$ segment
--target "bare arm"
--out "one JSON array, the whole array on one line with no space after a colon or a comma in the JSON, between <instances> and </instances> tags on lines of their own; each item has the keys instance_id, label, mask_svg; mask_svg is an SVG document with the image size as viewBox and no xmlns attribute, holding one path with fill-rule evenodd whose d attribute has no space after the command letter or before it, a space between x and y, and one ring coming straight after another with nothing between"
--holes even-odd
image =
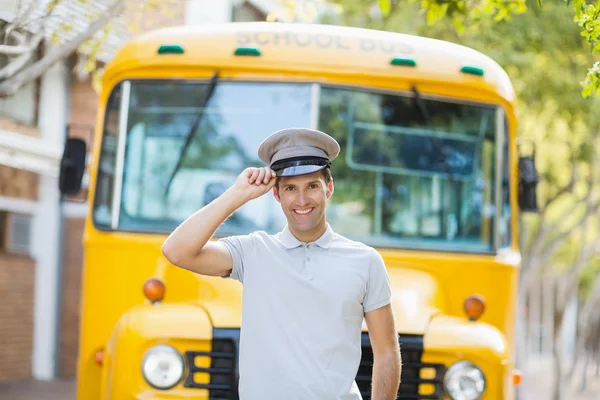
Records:
<instances>
[{"instance_id":1,"label":"bare arm","mask_svg":"<svg viewBox=\"0 0 600 400\"><path fill-rule=\"evenodd\" d=\"M275 174L268 168L247 168L237 179L234 185L212 202L201 209L188 218L172 232L162 245L162 252L169 262L177 266L203 275L222 276L228 275L232 269L233 261L225 246L217 242L209 242L217 229L233 213L247 202L268 192L274 185L276 181Z\"/></svg>"},{"instance_id":2,"label":"bare arm","mask_svg":"<svg viewBox=\"0 0 600 400\"><path fill-rule=\"evenodd\" d=\"M374 359L372 383L372 400L394 400L397 396L400 382L401 370L401 359L397 333L395 327L394 318L391 305L388 305L364 314L373 351Z\"/></svg>"}]
</instances>

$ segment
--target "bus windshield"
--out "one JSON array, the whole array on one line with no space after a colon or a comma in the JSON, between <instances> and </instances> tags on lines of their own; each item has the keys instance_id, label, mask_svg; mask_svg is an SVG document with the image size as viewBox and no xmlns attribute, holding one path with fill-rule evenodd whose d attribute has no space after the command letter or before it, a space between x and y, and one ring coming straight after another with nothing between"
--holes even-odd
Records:
<instances>
[{"instance_id":1,"label":"bus windshield","mask_svg":"<svg viewBox=\"0 0 600 400\"><path fill-rule=\"evenodd\" d=\"M389 92L321 84L219 81L208 101L201 107L209 86L207 82L179 81L133 81L122 83L113 90L107 105L93 214L94 224L101 229L167 234L187 217L225 191L245 167L263 165L257 155L258 146L269 133L288 127L314 127L331 135L340 143L341 153L331 166L335 189L327 208L327 219L335 232L377 247L474 252L493 252L496 242L506 246L509 219L507 169L497 172L498 165L507 165L504 127L498 123L498 106L460 102L456 100L420 96L416 93ZM269 194L248 203L231 216L217 231L217 236L245 234L259 229L275 234L285 226L285 217L274 197ZM186 152L180 157L194 120L199 115L200 119ZM503 240L493 241L500 234ZM498 206L502 212L496 216Z\"/></svg>"}]
</instances>

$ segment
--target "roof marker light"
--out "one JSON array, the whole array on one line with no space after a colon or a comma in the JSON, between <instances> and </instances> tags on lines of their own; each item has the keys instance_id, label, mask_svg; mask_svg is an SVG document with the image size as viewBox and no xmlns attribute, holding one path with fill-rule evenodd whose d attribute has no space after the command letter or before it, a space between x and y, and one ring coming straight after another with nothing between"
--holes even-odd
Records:
<instances>
[{"instance_id":1,"label":"roof marker light","mask_svg":"<svg viewBox=\"0 0 600 400\"><path fill-rule=\"evenodd\" d=\"M403 66L416 67L416 63L413 59L394 57L390 62L391 65L399 66Z\"/></svg>"},{"instance_id":2,"label":"roof marker light","mask_svg":"<svg viewBox=\"0 0 600 400\"><path fill-rule=\"evenodd\" d=\"M184 50L182 46L178 45L161 45L158 50L158 54L183 54Z\"/></svg>"},{"instance_id":3,"label":"roof marker light","mask_svg":"<svg viewBox=\"0 0 600 400\"><path fill-rule=\"evenodd\" d=\"M256 47L239 47L235 50L234 54L240 56L260 56L261 54L260 50Z\"/></svg>"},{"instance_id":4,"label":"roof marker light","mask_svg":"<svg viewBox=\"0 0 600 400\"><path fill-rule=\"evenodd\" d=\"M483 69L471 66L463 66L461 70L462 73L470 74L479 76L483 76L485 74L484 73Z\"/></svg>"}]
</instances>

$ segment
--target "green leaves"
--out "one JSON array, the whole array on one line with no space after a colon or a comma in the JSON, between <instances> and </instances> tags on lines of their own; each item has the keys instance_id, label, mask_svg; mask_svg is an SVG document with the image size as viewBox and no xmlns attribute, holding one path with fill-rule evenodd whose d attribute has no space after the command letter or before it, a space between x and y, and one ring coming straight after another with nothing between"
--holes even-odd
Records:
<instances>
[{"instance_id":1,"label":"green leaves","mask_svg":"<svg viewBox=\"0 0 600 400\"><path fill-rule=\"evenodd\" d=\"M592 54L597 54L600 50L600 2L597 1L590 4L586 4L585 0L573 0L573 6L575 13L575 21L581 29L581 35L587 40L591 47ZM582 96L586 98L594 94L600 97L600 62L596 62L588 71L585 79L582 83Z\"/></svg>"},{"instance_id":2,"label":"green leaves","mask_svg":"<svg viewBox=\"0 0 600 400\"><path fill-rule=\"evenodd\" d=\"M440 4L436 2L431 2L427 9L426 16L427 23L431 25L442 19L446 14L449 4L447 3Z\"/></svg>"},{"instance_id":3,"label":"green leaves","mask_svg":"<svg viewBox=\"0 0 600 400\"><path fill-rule=\"evenodd\" d=\"M46 8L48 13L52 12L55 7L59 4L61 0L51 0L47 3Z\"/></svg>"},{"instance_id":4,"label":"green leaves","mask_svg":"<svg viewBox=\"0 0 600 400\"><path fill-rule=\"evenodd\" d=\"M572 4L572 6L575 12L575 16L576 20L578 20L582 18L585 13L586 1L587 0L572 0ZM571 2L571 1L567 1L568 6Z\"/></svg>"},{"instance_id":5,"label":"green leaves","mask_svg":"<svg viewBox=\"0 0 600 400\"><path fill-rule=\"evenodd\" d=\"M581 35L587 40L590 45L592 50L592 54L597 54L600 50L600 2L597 1L587 5L585 0L573 0L573 7L575 14L575 21L581 29ZM596 62L588 71L585 79L582 83L582 96L586 98L595 94L600 97L600 63Z\"/></svg>"},{"instance_id":6,"label":"green leaves","mask_svg":"<svg viewBox=\"0 0 600 400\"><path fill-rule=\"evenodd\" d=\"M583 90L581 95L586 98L594 94L600 97L600 62L596 62L589 70L586 76L586 78L582 83Z\"/></svg>"},{"instance_id":7,"label":"green leaves","mask_svg":"<svg viewBox=\"0 0 600 400\"><path fill-rule=\"evenodd\" d=\"M580 143L578 147L578 151L576 153L576 159L583 162L587 163L591 163L593 159L593 156L595 151L594 144L588 141L583 141L585 142Z\"/></svg>"},{"instance_id":8,"label":"green leaves","mask_svg":"<svg viewBox=\"0 0 600 400\"><path fill-rule=\"evenodd\" d=\"M465 26L461 19L455 17L455 18L452 19L452 22L456 30L459 35L463 35L465 31Z\"/></svg>"},{"instance_id":9,"label":"green leaves","mask_svg":"<svg viewBox=\"0 0 600 400\"><path fill-rule=\"evenodd\" d=\"M537 9L529 11L541 18L555 18L549 10L553 10L557 7L556 3L528 0L409 0L404 2L397 0L327 0L328 2L343 6L344 18L348 15L346 11L356 11L360 9L361 13L353 13L356 21L361 21L360 26L364 25L378 29L383 28L390 30L396 30L401 28L394 26L402 20L402 13L411 13L412 7L418 7L424 16L428 26L441 23L451 23L457 35L463 36L467 31L479 30L481 25L486 25L488 29L496 29L491 23L500 24L510 20L516 16L527 12L529 5ZM581 34L591 46L592 54L600 53L600 1L572 0L565 0L564 4L572 10L574 16L573 20L580 30ZM590 67L583 83L581 94L585 97L595 94L600 95L598 71L598 66ZM369 16L369 7L377 5L385 22L384 24ZM539 42L544 44L546 33L540 34ZM516 42L520 41L515 37Z\"/></svg>"},{"instance_id":10,"label":"green leaves","mask_svg":"<svg viewBox=\"0 0 600 400\"><path fill-rule=\"evenodd\" d=\"M388 16L390 14L391 10L391 0L378 0L380 10L384 16Z\"/></svg>"},{"instance_id":11,"label":"green leaves","mask_svg":"<svg viewBox=\"0 0 600 400\"><path fill-rule=\"evenodd\" d=\"M600 2L595 2L597 3L582 6L582 12L580 17L576 16L576 21L580 27L582 32L582 36L586 38L588 42L592 47L592 52L595 53L600 51Z\"/></svg>"}]
</instances>

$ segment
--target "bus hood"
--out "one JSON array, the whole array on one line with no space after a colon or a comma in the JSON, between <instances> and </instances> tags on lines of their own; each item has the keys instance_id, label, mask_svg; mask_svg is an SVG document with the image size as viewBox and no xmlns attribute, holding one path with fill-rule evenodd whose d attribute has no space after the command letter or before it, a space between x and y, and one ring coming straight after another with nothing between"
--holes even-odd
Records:
<instances>
[{"instance_id":1,"label":"bus hood","mask_svg":"<svg viewBox=\"0 0 600 400\"><path fill-rule=\"evenodd\" d=\"M397 331L406 334L424 334L433 316L444 311L443 290L438 281L431 275L425 272L412 269L406 266L395 266L388 269L392 292L392 306L394 311ZM207 312L215 328L239 328L241 323L241 317L242 285L236 281L227 279L219 283L219 292L212 291L212 296L206 297L199 303ZM363 322L363 329L366 330L366 326Z\"/></svg>"},{"instance_id":2,"label":"bus hood","mask_svg":"<svg viewBox=\"0 0 600 400\"><path fill-rule=\"evenodd\" d=\"M387 268L392 290L392 307L394 312L397 331L404 334L424 334L431 320L435 315L443 312L445 305L442 287L434 276L426 272L404 267Z\"/></svg>"}]
</instances>

